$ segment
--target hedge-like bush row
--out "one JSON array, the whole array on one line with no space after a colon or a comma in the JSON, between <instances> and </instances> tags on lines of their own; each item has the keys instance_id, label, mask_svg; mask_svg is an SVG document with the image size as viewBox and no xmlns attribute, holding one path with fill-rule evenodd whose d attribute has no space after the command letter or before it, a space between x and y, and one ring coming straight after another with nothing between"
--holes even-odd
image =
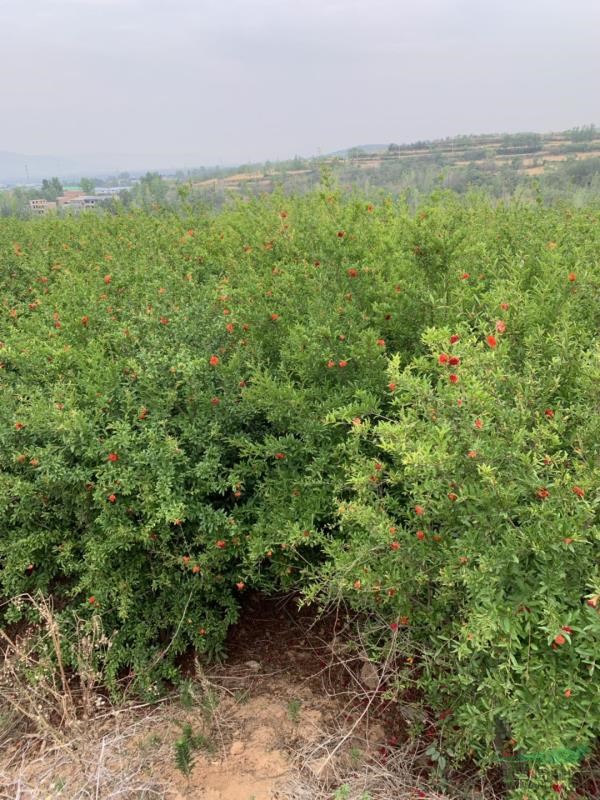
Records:
<instances>
[{"instance_id":1,"label":"hedge-like bush row","mask_svg":"<svg viewBox=\"0 0 600 800\"><path fill-rule=\"evenodd\" d=\"M0 222L0 390L0 586L4 624L20 619L28 605L12 599L37 590L52 595L67 632L75 617L100 616L111 643L97 664L111 686L132 673L146 691L160 679L176 677L175 658L189 647L217 655L248 587L270 592L290 587L322 601L342 598L371 619L371 647L383 659L394 646L402 656L397 684L422 689L447 754L488 764L498 757L585 750L598 734L600 690L595 668L600 649L599 504L600 447L600 212L520 205L492 207L479 198L460 204L448 195L436 196L415 215L401 203L342 197L326 187L311 196L241 202L216 216L181 218L167 213ZM522 775L530 800L563 791L578 759L540 756L533 775Z\"/></svg>"}]
</instances>

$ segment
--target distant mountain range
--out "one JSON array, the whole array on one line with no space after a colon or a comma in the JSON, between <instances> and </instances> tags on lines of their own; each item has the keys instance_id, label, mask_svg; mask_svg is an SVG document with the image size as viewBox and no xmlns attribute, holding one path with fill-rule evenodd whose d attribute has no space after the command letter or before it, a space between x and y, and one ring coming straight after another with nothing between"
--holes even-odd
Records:
<instances>
[{"instance_id":1,"label":"distant mountain range","mask_svg":"<svg viewBox=\"0 0 600 800\"><path fill-rule=\"evenodd\" d=\"M169 155L148 155L130 154L108 155L99 154L74 156L30 155L11 152L0 152L0 184L21 184L38 183L44 178L58 177L62 180L78 180L82 177L104 177L125 172L135 175L151 170L163 172L171 172L208 166L199 154L188 154L176 157ZM338 150L327 154L327 156L345 157L353 150L359 150L369 154L384 151L390 143L383 144L365 144ZM233 163L218 165L225 168L232 168L240 165Z\"/></svg>"},{"instance_id":2,"label":"distant mountain range","mask_svg":"<svg viewBox=\"0 0 600 800\"><path fill-rule=\"evenodd\" d=\"M346 157L351 150L360 150L367 154L377 153L385 151L389 147L390 141L385 143L375 144L364 144L338 150L327 155L334 156Z\"/></svg>"},{"instance_id":3,"label":"distant mountain range","mask_svg":"<svg viewBox=\"0 0 600 800\"><path fill-rule=\"evenodd\" d=\"M58 176L70 171L67 159L60 159L49 156L32 156L8 152L0 152L0 183L5 183L17 181L21 183L27 183L45 177Z\"/></svg>"},{"instance_id":4,"label":"distant mountain range","mask_svg":"<svg viewBox=\"0 0 600 800\"><path fill-rule=\"evenodd\" d=\"M43 178L57 177L64 181L77 182L81 177L104 178L126 172L133 176L137 176L147 171L158 171L164 174L216 166L207 164L202 155L195 153L177 155L167 154L96 154L65 156L39 155L28 155L11 152L0 152L0 184L39 184ZM492 140L502 139L505 134L458 136L429 143L438 150L455 146L459 148L484 146ZM570 134L579 132L581 136L572 140L583 142L600 139L600 131L593 125L560 134L514 134L514 136L536 136L540 139L570 138ZM390 142L373 144L362 144L328 153L324 158L353 156L358 151L368 155L385 152ZM221 168L229 169L238 167L241 162L217 165Z\"/></svg>"},{"instance_id":5,"label":"distant mountain range","mask_svg":"<svg viewBox=\"0 0 600 800\"><path fill-rule=\"evenodd\" d=\"M159 155L122 154L112 155L98 154L66 156L62 157L47 155L29 155L18 153L0 151L0 184L20 184L37 183L44 178L58 177L64 180L86 177L101 177L126 172L137 174L150 170L169 171L198 167L202 165L202 157L197 154L186 154L176 157L169 155Z\"/></svg>"}]
</instances>

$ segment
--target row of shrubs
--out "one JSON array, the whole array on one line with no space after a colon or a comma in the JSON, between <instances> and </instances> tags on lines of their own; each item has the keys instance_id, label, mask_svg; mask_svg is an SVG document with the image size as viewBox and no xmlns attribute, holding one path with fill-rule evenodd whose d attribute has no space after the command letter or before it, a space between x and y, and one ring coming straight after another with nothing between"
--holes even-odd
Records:
<instances>
[{"instance_id":1,"label":"row of shrubs","mask_svg":"<svg viewBox=\"0 0 600 800\"><path fill-rule=\"evenodd\" d=\"M40 591L53 597L67 636L78 619L101 618L109 645L98 651L98 668L113 691L125 675L145 692L177 676L177 657L190 648L218 656L246 591L297 590L312 602L344 601L366 615L373 658L386 659L395 650L397 689L418 688L446 757L489 765L500 757L541 761L515 778L514 797L546 798L567 788L578 761L599 733L600 685L595 670L600 650L599 502L600 442L600 212L524 205L493 206L483 199L436 195L415 214L401 202L371 203L326 186L303 199L278 196L234 204L215 216L128 213L121 216L0 222L0 392L0 590L4 625L29 614L23 595Z\"/></svg>"}]
</instances>

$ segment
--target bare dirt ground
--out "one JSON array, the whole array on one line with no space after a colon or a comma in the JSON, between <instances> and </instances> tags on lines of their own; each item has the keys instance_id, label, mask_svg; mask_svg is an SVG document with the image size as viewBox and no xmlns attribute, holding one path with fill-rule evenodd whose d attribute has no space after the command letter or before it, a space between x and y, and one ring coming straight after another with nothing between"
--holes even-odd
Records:
<instances>
[{"instance_id":1,"label":"bare dirt ground","mask_svg":"<svg viewBox=\"0 0 600 800\"><path fill-rule=\"evenodd\" d=\"M249 599L239 624L232 628L228 643L229 658L223 665L202 666L192 653L182 659L181 667L186 679L184 687L156 703L112 707L98 694L95 714L87 722L73 716L59 728L48 723L47 691L39 705L39 725L30 725L37 706L27 696L28 721L13 710L10 715L0 713L0 798L24 800L108 800L112 798L182 800L325 800L329 798L381 800L388 797L440 798L428 785L431 765L420 747L407 744L407 721L382 699L376 667L347 651L338 632L345 624L335 616L319 620L311 613L299 611L293 597L265 600L257 596ZM176 754L186 730L189 745L186 764ZM54 702L61 703L59 687Z\"/></svg>"},{"instance_id":2,"label":"bare dirt ground","mask_svg":"<svg viewBox=\"0 0 600 800\"><path fill-rule=\"evenodd\" d=\"M181 670L186 677L183 687L153 704L132 703L113 708L98 694L95 714L86 721L73 717L62 726L26 724L24 718L0 707L0 800L267 800L493 800L502 796L496 776L486 780L467 770L449 777L443 791L427 752L431 739L410 737L411 725L424 723L419 706L408 699L389 701L382 689L382 676L374 665L348 646L348 620L341 614L319 619L308 611L299 611L293 597L268 599L250 596L240 620L228 638L228 660L222 665L203 666L192 653L182 659Z\"/></svg>"}]
</instances>

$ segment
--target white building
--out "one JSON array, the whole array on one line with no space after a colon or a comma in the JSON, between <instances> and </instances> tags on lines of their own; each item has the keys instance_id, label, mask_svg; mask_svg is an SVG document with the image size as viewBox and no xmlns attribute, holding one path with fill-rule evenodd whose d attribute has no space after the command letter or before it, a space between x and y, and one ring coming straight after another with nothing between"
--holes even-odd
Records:
<instances>
[{"instance_id":1,"label":"white building","mask_svg":"<svg viewBox=\"0 0 600 800\"><path fill-rule=\"evenodd\" d=\"M95 194L98 196L114 196L119 194L127 187L95 187Z\"/></svg>"}]
</instances>

